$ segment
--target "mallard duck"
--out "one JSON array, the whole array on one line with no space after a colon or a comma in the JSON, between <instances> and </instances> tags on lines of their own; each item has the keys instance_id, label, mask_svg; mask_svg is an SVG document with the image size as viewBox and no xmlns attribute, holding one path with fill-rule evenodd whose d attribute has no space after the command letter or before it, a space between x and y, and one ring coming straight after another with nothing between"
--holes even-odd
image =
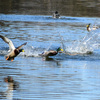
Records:
<instances>
[{"instance_id":1,"label":"mallard duck","mask_svg":"<svg viewBox=\"0 0 100 100\"><path fill-rule=\"evenodd\" d=\"M64 50L59 47L57 50L52 50L41 53L43 54L38 54L43 57L47 57L48 58L50 56L54 56L58 54L58 52L60 52Z\"/></svg>"},{"instance_id":2,"label":"mallard duck","mask_svg":"<svg viewBox=\"0 0 100 100\"><path fill-rule=\"evenodd\" d=\"M59 15L58 11L57 11L53 13L53 18L60 18L60 13Z\"/></svg>"},{"instance_id":3,"label":"mallard duck","mask_svg":"<svg viewBox=\"0 0 100 100\"><path fill-rule=\"evenodd\" d=\"M1 37L4 41L5 42L9 45L9 51L7 52L9 52L5 57L6 60L10 60L13 61L14 59L20 52L24 52L24 49L21 49L23 46L27 44L27 42L16 48L15 47L13 44L13 42L9 39L8 38L1 35L0 34L0 39Z\"/></svg>"},{"instance_id":4,"label":"mallard duck","mask_svg":"<svg viewBox=\"0 0 100 100\"><path fill-rule=\"evenodd\" d=\"M91 28L90 27L91 24L89 24L85 27L87 27L87 31L95 30L99 28L100 27L94 26Z\"/></svg>"}]
</instances>

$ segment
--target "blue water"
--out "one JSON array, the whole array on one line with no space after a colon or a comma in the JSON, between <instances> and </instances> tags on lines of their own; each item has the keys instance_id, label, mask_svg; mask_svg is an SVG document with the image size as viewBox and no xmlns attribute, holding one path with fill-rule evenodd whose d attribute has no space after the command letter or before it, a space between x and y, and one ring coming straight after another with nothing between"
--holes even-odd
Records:
<instances>
[{"instance_id":1,"label":"blue water","mask_svg":"<svg viewBox=\"0 0 100 100\"><path fill-rule=\"evenodd\" d=\"M39 15L35 16L31 15L7 15L1 14L0 17L0 34L7 37L12 40L14 44L16 47L25 42L28 42L26 46L23 47L25 51L26 52L22 53L18 56L17 56L13 62L7 61L6 61L4 57L7 53L8 49L9 49L7 44L1 39L0 40L0 92L6 93L7 95L6 91L8 90L7 83L4 82L3 78L8 76L12 76L14 80L18 82L19 84L19 88L10 93L14 96L8 97L3 97L3 95L2 94L0 98L6 99L8 100L15 99L28 100L26 99L33 100L68 100L99 100L100 98L100 43L100 28L94 31L88 32L86 29L86 25L91 22L91 26L96 25L100 26L100 18L82 17L77 17L63 16L59 19L53 19L52 16ZM43 58L38 55L39 54L46 50L50 50L51 49L55 50L60 46L64 49L64 53L61 53L55 56L48 60L44 60ZM87 54L88 50L92 52L92 54ZM66 53L75 54L77 55L69 55Z\"/></svg>"}]
</instances>

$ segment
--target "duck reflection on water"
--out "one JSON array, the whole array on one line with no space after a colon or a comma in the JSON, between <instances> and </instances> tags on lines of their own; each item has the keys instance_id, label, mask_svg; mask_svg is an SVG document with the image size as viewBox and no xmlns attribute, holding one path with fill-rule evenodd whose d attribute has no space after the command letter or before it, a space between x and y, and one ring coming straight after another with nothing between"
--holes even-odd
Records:
<instances>
[{"instance_id":1,"label":"duck reflection on water","mask_svg":"<svg viewBox=\"0 0 100 100\"><path fill-rule=\"evenodd\" d=\"M7 100L13 100L13 90L17 90L19 87L19 83L13 80L14 79L10 76L8 76L4 78L4 82L6 82L8 84L7 89L8 90L4 92L0 92L0 94L4 100L5 97Z\"/></svg>"}]
</instances>

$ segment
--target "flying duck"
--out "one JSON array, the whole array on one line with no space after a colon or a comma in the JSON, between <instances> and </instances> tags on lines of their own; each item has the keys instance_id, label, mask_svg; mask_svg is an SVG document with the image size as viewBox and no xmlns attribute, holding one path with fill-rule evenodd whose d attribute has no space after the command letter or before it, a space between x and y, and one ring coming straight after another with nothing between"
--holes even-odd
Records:
<instances>
[{"instance_id":1,"label":"flying duck","mask_svg":"<svg viewBox=\"0 0 100 100\"><path fill-rule=\"evenodd\" d=\"M18 47L16 49L12 41L6 37L5 37L1 35L0 34L0 39L1 37L4 41L5 42L9 45L9 51L7 52L9 52L5 57L6 60L10 60L13 61L16 56L21 52L24 52L24 49L21 49L23 46L27 44L27 42L26 42Z\"/></svg>"},{"instance_id":2,"label":"flying duck","mask_svg":"<svg viewBox=\"0 0 100 100\"><path fill-rule=\"evenodd\" d=\"M48 58L50 56L54 56L58 54L60 52L64 50L60 48L60 47L58 48L56 49L58 50L54 50L46 51L41 54L39 54L40 56Z\"/></svg>"}]
</instances>

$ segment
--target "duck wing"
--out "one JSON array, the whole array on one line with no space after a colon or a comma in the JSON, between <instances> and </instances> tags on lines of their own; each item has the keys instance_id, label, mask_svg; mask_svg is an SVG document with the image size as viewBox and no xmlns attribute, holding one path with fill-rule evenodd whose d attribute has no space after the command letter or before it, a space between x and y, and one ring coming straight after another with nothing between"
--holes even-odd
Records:
<instances>
[{"instance_id":1,"label":"duck wing","mask_svg":"<svg viewBox=\"0 0 100 100\"><path fill-rule=\"evenodd\" d=\"M0 39L1 37L4 41L5 42L9 45L9 50L11 51L15 49L15 47L12 41L6 37L5 37L1 35L0 34Z\"/></svg>"},{"instance_id":2,"label":"duck wing","mask_svg":"<svg viewBox=\"0 0 100 100\"><path fill-rule=\"evenodd\" d=\"M26 41L25 43L15 49L20 49L25 45L28 43Z\"/></svg>"}]
</instances>

